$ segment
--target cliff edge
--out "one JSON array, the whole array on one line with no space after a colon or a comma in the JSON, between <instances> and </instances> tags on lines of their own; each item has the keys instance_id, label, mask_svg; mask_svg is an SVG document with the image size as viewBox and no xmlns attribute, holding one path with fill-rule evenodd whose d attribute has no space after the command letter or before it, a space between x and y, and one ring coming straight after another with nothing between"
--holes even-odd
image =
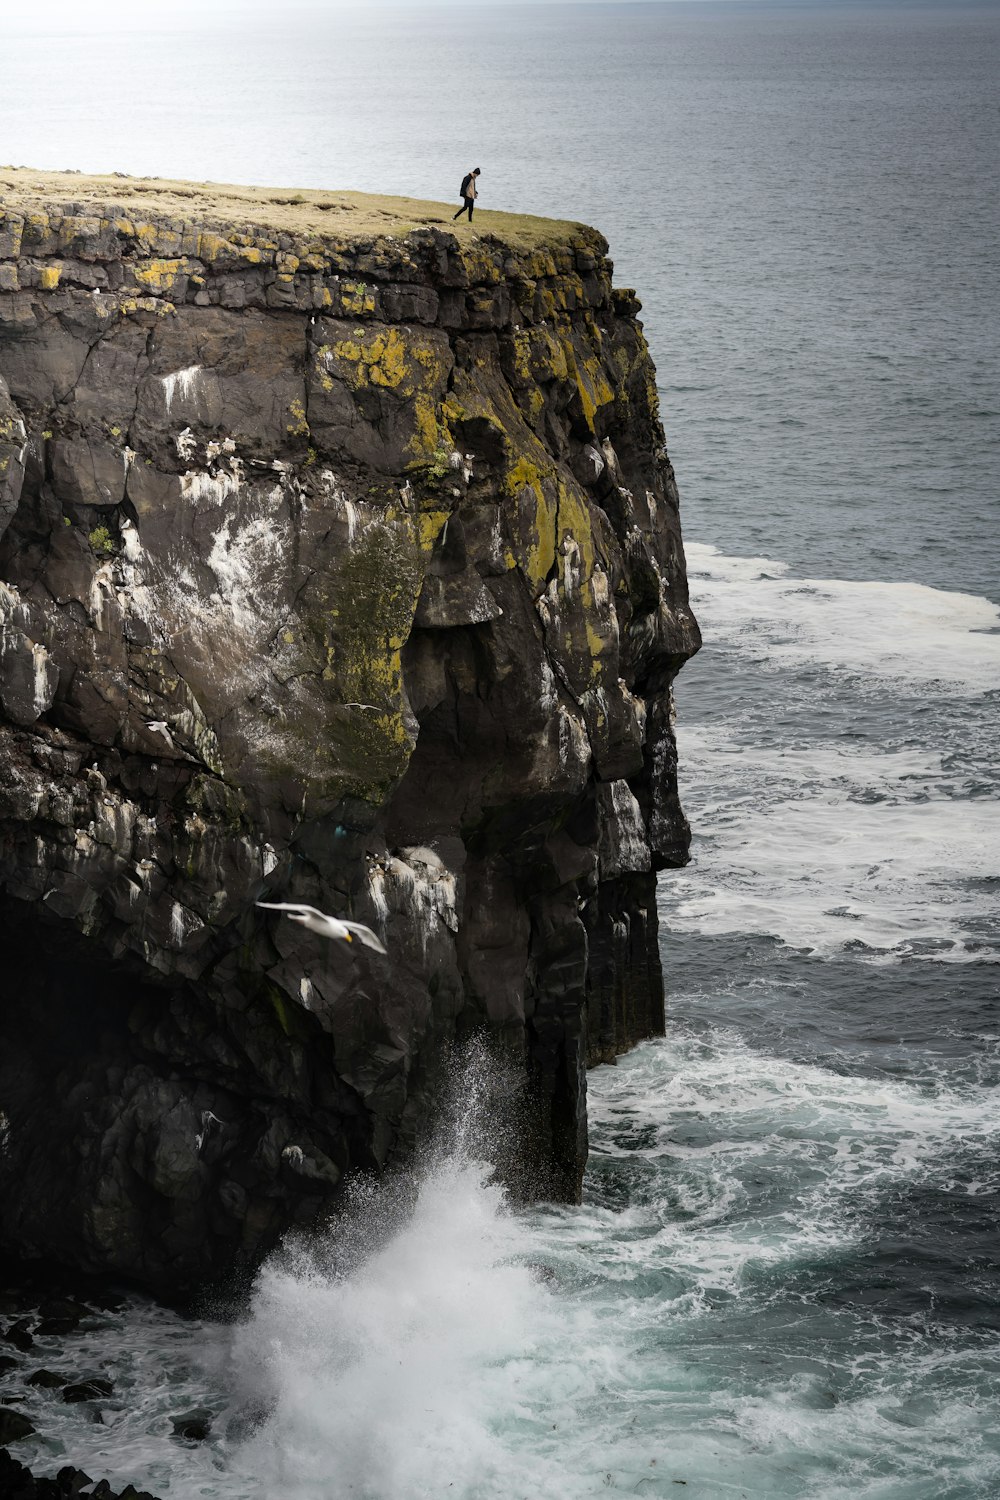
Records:
<instances>
[{"instance_id":1,"label":"cliff edge","mask_svg":"<svg viewBox=\"0 0 1000 1500\"><path fill-rule=\"evenodd\" d=\"M632 292L613 288L605 241L588 227L486 213L452 227L448 208L399 200L0 170L0 919L5 961L0 1017L0 1249L124 1274L171 1293L258 1256L288 1227L332 1205L348 1172L377 1169L419 1137L454 1042L486 1027L526 1069L522 1162L529 1192L576 1198L586 1156L585 1067L663 1029L654 873L686 860L687 832L676 794L670 682L699 640L688 606L675 485L658 416L654 374ZM304 901L369 923L385 937L389 958L326 942L253 905L257 899Z\"/></svg>"}]
</instances>

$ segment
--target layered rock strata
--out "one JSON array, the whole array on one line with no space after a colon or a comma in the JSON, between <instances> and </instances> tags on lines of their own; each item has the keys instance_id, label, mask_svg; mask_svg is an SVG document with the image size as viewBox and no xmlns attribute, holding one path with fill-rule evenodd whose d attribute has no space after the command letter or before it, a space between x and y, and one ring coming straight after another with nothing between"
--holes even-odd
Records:
<instances>
[{"instance_id":1,"label":"layered rock strata","mask_svg":"<svg viewBox=\"0 0 1000 1500\"><path fill-rule=\"evenodd\" d=\"M663 444L652 366L631 292L613 288L605 241L591 229L522 221L516 236L386 220L386 231L229 220L195 188L174 212L139 213L129 183L91 183L81 199L69 179L9 189L0 227L0 921L5 955L0 1024L0 1236L6 1249L126 1274L167 1293L257 1258L285 1229L333 1205L347 1173L378 1169L420 1135L455 1042L484 1027L524 1063L528 1086L522 1121L523 1190L573 1200L586 1157L585 1067L663 1029L654 876L686 859L687 831L676 794L670 681L699 641L688 607L674 477ZM389 958L327 942L254 905L258 899L303 901L368 922L385 937Z\"/></svg>"}]
</instances>

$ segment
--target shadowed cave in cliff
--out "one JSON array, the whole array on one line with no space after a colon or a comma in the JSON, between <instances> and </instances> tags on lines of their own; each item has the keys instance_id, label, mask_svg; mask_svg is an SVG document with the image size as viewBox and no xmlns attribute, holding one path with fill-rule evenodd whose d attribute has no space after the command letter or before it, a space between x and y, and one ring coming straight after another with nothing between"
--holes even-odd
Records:
<instances>
[{"instance_id":1,"label":"shadowed cave in cliff","mask_svg":"<svg viewBox=\"0 0 1000 1500\"><path fill-rule=\"evenodd\" d=\"M276 1057L269 1086L251 1044L244 1048L203 992L175 978L164 979L132 957L113 960L95 944L42 909L0 896L0 942L5 956L0 1031L0 1187L5 1205L0 1248L24 1259L76 1261L86 1270L125 1276L180 1295L225 1267L226 1283L234 1290L291 1223L307 1223L334 1198L353 1146L357 1165L375 1166L360 1131L351 1128L359 1108L343 1085L335 1098L304 1095L297 1109L282 1086L283 1057ZM274 1007L250 990L241 1009L249 1028L266 1023Z\"/></svg>"},{"instance_id":2,"label":"shadowed cave in cliff","mask_svg":"<svg viewBox=\"0 0 1000 1500\"><path fill-rule=\"evenodd\" d=\"M113 962L68 924L33 906L3 896L0 900L0 936L4 957L0 1019L0 1093L4 1107L0 1179L4 1181L4 1238L28 1251L75 1239L83 1216L93 1208L97 1177L107 1163L104 1143L117 1122L123 1131L122 1084L137 1063L134 1022L144 1005L163 1007L169 1000L170 986L152 986L135 961ZM100 1143L81 1159L75 1146L89 1137ZM140 1184L136 1173L128 1189Z\"/></svg>"}]
</instances>

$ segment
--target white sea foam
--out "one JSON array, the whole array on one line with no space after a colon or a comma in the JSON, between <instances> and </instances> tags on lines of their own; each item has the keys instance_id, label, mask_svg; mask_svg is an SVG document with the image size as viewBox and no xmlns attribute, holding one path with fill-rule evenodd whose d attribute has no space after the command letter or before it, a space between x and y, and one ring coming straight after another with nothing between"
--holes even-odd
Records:
<instances>
[{"instance_id":1,"label":"white sea foam","mask_svg":"<svg viewBox=\"0 0 1000 1500\"><path fill-rule=\"evenodd\" d=\"M777 937L790 946L829 957L851 945L881 954L918 955L949 961L985 956L981 936L996 913L995 879L1000 871L1000 803L989 799L963 800L942 766L940 756L914 750L882 754L821 743L798 753L745 745L739 737L699 727L678 733L681 764L694 769L685 803L697 834L692 866L661 881L660 906L669 928L705 934L754 933Z\"/></svg>"},{"instance_id":2,"label":"white sea foam","mask_svg":"<svg viewBox=\"0 0 1000 1500\"><path fill-rule=\"evenodd\" d=\"M766 558L728 557L709 544L689 543L686 548L693 604L710 641L733 643L763 667L784 668L814 664L874 680L940 685L940 691L974 695L1000 689L1000 607L979 596L943 591L916 583L797 578L789 576L787 564Z\"/></svg>"},{"instance_id":3,"label":"white sea foam","mask_svg":"<svg viewBox=\"0 0 1000 1500\"><path fill-rule=\"evenodd\" d=\"M682 1277L685 1287L738 1293L749 1270L821 1256L865 1237L882 1196L928 1182L943 1191L954 1189L958 1162L971 1154L993 1160L1000 1140L1000 1088L846 1075L751 1048L721 1027L704 1037L682 1035L643 1048L616 1069L605 1068L593 1077L590 1112L596 1149L604 1158L655 1163L666 1191L646 1200L644 1232L624 1258L629 1272ZM618 1238L607 1233L602 1253L613 1264L622 1258ZM757 1191L769 1179L782 1186L776 1197Z\"/></svg>"},{"instance_id":4,"label":"white sea foam","mask_svg":"<svg viewBox=\"0 0 1000 1500\"><path fill-rule=\"evenodd\" d=\"M791 947L827 957L850 950L878 958L915 956L949 962L1000 957L989 933L998 916L996 891L1000 868L1000 804L983 769L992 741L981 695L1000 684L1000 634L991 634L1000 612L987 600L910 585L791 579L784 565L762 558L732 558L697 543L688 549L703 626L728 696L704 701L683 692L678 738L682 795L695 832L693 865L661 882L661 909L670 928L703 934L746 933L775 937ZM735 652L735 675L721 660ZM955 755L957 726L966 749Z\"/></svg>"}]
</instances>

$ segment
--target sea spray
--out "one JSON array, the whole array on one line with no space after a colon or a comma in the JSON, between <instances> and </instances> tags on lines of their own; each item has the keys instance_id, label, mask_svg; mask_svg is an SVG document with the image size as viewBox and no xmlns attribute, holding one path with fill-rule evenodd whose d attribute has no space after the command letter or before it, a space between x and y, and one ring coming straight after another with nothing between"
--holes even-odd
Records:
<instances>
[{"instance_id":1,"label":"sea spray","mask_svg":"<svg viewBox=\"0 0 1000 1500\"><path fill-rule=\"evenodd\" d=\"M498 1174L509 1162L522 1095L521 1072L508 1066L483 1042L475 1042L458 1058L433 1139L418 1151L409 1169L353 1183L338 1213L319 1235L296 1236L261 1269L248 1317L234 1334L233 1381L240 1413L260 1413L258 1427L232 1454L232 1468L294 1497L367 1497L511 1494L513 1453L497 1426L517 1419L519 1371L535 1358L551 1295L525 1256L525 1232L510 1210Z\"/></svg>"},{"instance_id":2,"label":"sea spray","mask_svg":"<svg viewBox=\"0 0 1000 1500\"><path fill-rule=\"evenodd\" d=\"M321 1271L314 1256L276 1261L261 1272L251 1318L238 1333L233 1356L239 1385L250 1400L267 1402L270 1415L234 1462L291 1495L372 1496L440 1494L445 1474L457 1493L466 1493L502 1463L503 1455L492 1425L496 1409L490 1393L507 1363L531 1357L537 1335L540 1300L546 1295L529 1266L517 1263L518 1229L504 1210L501 1188L485 1183L490 1168L454 1159L441 1161L420 1183L408 1222L386 1243L381 1243L385 1218L376 1193L370 1201L375 1249L368 1260L345 1276ZM354 1234L365 1232L367 1207L359 1195L352 1206Z\"/></svg>"}]
</instances>

